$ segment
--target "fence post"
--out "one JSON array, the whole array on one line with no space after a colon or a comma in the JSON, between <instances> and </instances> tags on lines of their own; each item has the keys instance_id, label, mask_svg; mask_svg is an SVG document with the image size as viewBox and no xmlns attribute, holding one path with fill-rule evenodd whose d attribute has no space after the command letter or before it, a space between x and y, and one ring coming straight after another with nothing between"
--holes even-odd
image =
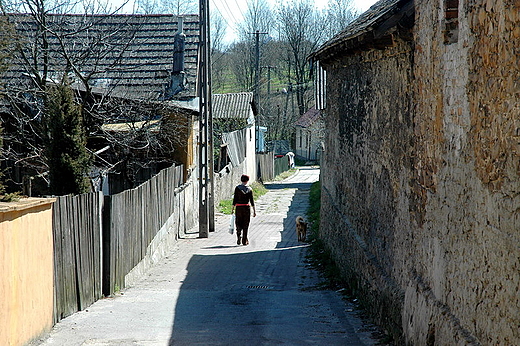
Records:
<instances>
[{"instance_id":1,"label":"fence post","mask_svg":"<svg viewBox=\"0 0 520 346\"><path fill-rule=\"evenodd\" d=\"M109 195L104 197L104 201L102 211L102 280L102 292L104 296L108 296L112 294L114 289L113 284L113 274L110 269L111 267L111 260L112 256L111 245L111 205L112 199Z\"/></svg>"}]
</instances>

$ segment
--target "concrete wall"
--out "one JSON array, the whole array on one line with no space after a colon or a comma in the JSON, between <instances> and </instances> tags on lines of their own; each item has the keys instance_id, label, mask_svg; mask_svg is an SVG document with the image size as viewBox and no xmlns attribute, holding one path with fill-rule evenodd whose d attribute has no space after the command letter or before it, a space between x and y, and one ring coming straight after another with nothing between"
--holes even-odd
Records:
<instances>
[{"instance_id":1,"label":"concrete wall","mask_svg":"<svg viewBox=\"0 0 520 346\"><path fill-rule=\"evenodd\" d=\"M520 212L520 87L520 28L520 3L516 1L460 1L458 25L448 40L443 1L415 1L416 14L413 41L404 41L395 36L395 44L383 50L370 50L326 63L328 107L325 111L326 135L322 172L322 213L335 217L322 218L321 231L346 275L374 313L398 335L400 329L403 333L402 342L415 345L520 345L520 274Z\"/></svg>"},{"instance_id":2,"label":"concrete wall","mask_svg":"<svg viewBox=\"0 0 520 346\"><path fill-rule=\"evenodd\" d=\"M247 174L250 178L251 182L255 181L257 176L256 153L256 131L255 126L250 125L247 129L246 156L243 170L243 174ZM239 179L237 185L240 181Z\"/></svg>"},{"instance_id":3,"label":"concrete wall","mask_svg":"<svg viewBox=\"0 0 520 346\"><path fill-rule=\"evenodd\" d=\"M245 167L246 161L243 161L240 165L236 167L232 167L231 163L226 166L221 172L213 174L215 178L214 185L214 200L215 208L218 209L219 201L225 200L232 199L235 187L240 183L240 178L242 174L246 174ZM255 181L255 176L250 176L250 184Z\"/></svg>"},{"instance_id":4,"label":"concrete wall","mask_svg":"<svg viewBox=\"0 0 520 346\"><path fill-rule=\"evenodd\" d=\"M0 345L22 345L51 329L53 323L53 308L54 304L53 295L54 290L52 218L52 199L29 199L19 203L0 203L0 341Z\"/></svg>"}]
</instances>

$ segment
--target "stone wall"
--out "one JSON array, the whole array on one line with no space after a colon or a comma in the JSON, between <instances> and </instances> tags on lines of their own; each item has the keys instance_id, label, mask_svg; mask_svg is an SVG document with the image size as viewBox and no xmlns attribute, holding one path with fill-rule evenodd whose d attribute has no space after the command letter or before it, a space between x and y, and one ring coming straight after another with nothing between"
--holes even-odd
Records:
<instances>
[{"instance_id":1,"label":"stone wall","mask_svg":"<svg viewBox=\"0 0 520 346\"><path fill-rule=\"evenodd\" d=\"M416 27L415 78L417 107L415 117L415 124L418 142L414 166L414 175L431 177L429 185L420 187L427 192L422 199L423 222L413 226L418 236L413 247L420 265L413 268L424 285L422 298L413 293L406 296L404 310L409 320L405 325L409 339L419 344L423 343L422 335L415 330L434 329L437 343L446 345L471 343L489 345L507 345L520 344L519 283L520 253L519 249L520 157L519 79L520 73L518 47L520 32L517 26L520 19L518 1L470 1L459 4L458 40L445 41L446 26L442 6L426 1L419 1L416 6ZM417 320L418 315L430 314L430 319ZM410 282L407 292L418 283ZM422 309L417 309L417 303L425 302Z\"/></svg>"},{"instance_id":2,"label":"stone wall","mask_svg":"<svg viewBox=\"0 0 520 346\"><path fill-rule=\"evenodd\" d=\"M325 111L326 135L324 159L322 169L322 212L336 217L322 218L321 231L354 288L359 290L370 308L398 335L401 329L403 343L418 345L520 345L520 249L520 87L520 28L520 1L460 1L458 21L447 26L443 1L416 0L414 43L394 38L394 45L383 50L371 50L341 57L326 64L328 107Z\"/></svg>"},{"instance_id":3,"label":"stone wall","mask_svg":"<svg viewBox=\"0 0 520 346\"><path fill-rule=\"evenodd\" d=\"M402 253L411 232L408 215L413 137L412 100L413 92L411 88L413 53L413 44L396 38L395 45L385 50L372 50L365 53L344 57L327 66L327 83L328 107L325 111L325 150L322 162L322 215L331 215L326 218L322 217L321 232L355 290L364 297L365 304L398 336L401 332L401 310L404 295L403 284L408 281L400 277L407 265Z\"/></svg>"}]
</instances>

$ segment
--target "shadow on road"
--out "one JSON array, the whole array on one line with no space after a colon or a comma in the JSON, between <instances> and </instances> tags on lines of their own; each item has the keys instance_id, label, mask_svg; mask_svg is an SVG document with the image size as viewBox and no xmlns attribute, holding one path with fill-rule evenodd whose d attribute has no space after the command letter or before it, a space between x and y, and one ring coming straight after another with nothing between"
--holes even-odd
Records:
<instances>
[{"instance_id":1,"label":"shadow on road","mask_svg":"<svg viewBox=\"0 0 520 346\"><path fill-rule=\"evenodd\" d=\"M310 190L312 183L269 183L264 186L269 190L278 190L290 188L294 188L300 190Z\"/></svg>"},{"instance_id":2,"label":"shadow on road","mask_svg":"<svg viewBox=\"0 0 520 346\"><path fill-rule=\"evenodd\" d=\"M262 344L256 341L265 340L278 323L272 318L273 292L281 292L296 286L296 267L292 273L285 265L280 265L281 260L286 263L297 263L300 249L296 248L223 255L195 255L187 266L188 273L180 291L175 310L174 323L169 345L227 345Z\"/></svg>"},{"instance_id":3,"label":"shadow on road","mask_svg":"<svg viewBox=\"0 0 520 346\"><path fill-rule=\"evenodd\" d=\"M280 240L272 250L229 254L207 255L196 255L191 258L187 269L188 273L181 287L175 310L174 322L169 345L254 345L271 344L274 339L290 342L300 337L292 333L305 335L305 324L313 321L304 321L303 302L299 302L302 287L301 264L305 243L298 243L295 228L295 216L304 215L307 209L308 193L312 183L274 183L265 185L268 190L296 189L285 218L275 224L267 219L262 224L262 231L272 232L274 236L281 235ZM216 245L204 249L223 249L237 247L225 245ZM292 315L301 316L296 319Z\"/></svg>"}]
</instances>

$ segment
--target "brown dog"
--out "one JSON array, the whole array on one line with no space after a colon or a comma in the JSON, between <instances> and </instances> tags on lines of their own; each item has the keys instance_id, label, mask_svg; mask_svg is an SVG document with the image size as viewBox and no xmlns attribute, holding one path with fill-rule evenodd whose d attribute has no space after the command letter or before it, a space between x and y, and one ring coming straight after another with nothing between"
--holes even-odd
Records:
<instances>
[{"instance_id":1,"label":"brown dog","mask_svg":"<svg viewBox=\"0 0 520 346\"><path fill-rule=\"evenodd\" d=\"M296 220L296 228L298 239L299 242L303 242L306 240L307 228L307 223L302 216L297 216L295 222Z\"/></svg>"}]
</instances>

